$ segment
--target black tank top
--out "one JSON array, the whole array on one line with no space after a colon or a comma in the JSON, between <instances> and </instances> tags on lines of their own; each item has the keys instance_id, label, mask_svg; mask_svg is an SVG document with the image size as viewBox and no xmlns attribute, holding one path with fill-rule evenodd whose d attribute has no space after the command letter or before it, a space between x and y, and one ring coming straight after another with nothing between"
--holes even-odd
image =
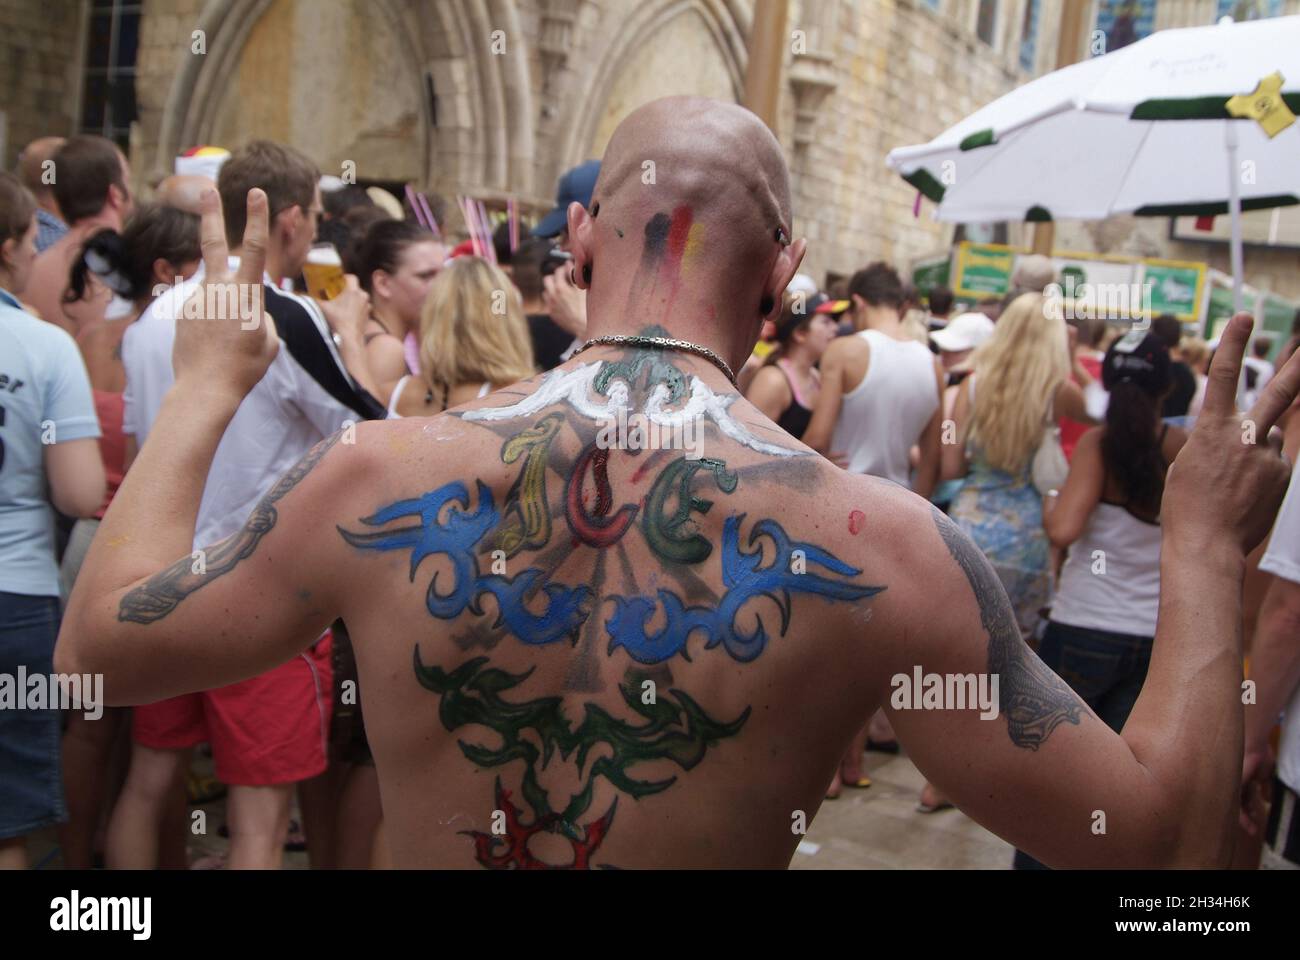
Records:
<instances>
[{"instance_id":1,"label":"black tank top","mask_svg":"<svg viewBox=\"0 0 1300 960\"><path fill-rule=\"evenodd\" d=\"M811 422L813 411L798 402L795 386L788 373L778 362L776 366L786 378L790 386L792 397L792 402L782 413L777 422L778 426L797 439L801 438Z\"/></svg>"}]
</instances>

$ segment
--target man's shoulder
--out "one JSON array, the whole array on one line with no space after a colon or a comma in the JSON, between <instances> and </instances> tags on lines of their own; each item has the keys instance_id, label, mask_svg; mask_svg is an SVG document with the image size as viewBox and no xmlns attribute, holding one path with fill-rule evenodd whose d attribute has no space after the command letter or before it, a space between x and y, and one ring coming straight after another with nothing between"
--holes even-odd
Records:
<instances>
[{"instance_id":1,"label":"man's shoulder","mask_svg":"<svg viewBox=\"0 0 1300 960\"><path fill-rule=\"evenodd\" d=\"M265 300L265 308L274 321L280 333L309 332L319 335L323 334L326 325L322 312L311 299L283 289L272 284L264 284Z\"/></svg>"}]
</instances>

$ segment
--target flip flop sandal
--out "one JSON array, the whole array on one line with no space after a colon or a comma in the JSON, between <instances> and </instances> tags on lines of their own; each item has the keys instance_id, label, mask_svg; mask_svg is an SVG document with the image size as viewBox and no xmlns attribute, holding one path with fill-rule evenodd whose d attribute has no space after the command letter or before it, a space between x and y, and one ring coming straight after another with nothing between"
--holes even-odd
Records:
<instances>
[{"instance_id":1,"label":"flip flop sandal","mask_svg":"<svg viewBox=\"0 0 1300 960\"><path fill-rule=\"evenodd\" d=\"M299 821L295 819L290 819L286 840L284 846L284 850L291 852L302 852L307 850L307 845L305 833Z\"/></svg>"},{"instance_id":2,"label":"flip flop sandal","mask_svg":"<svg viewBox=\"0 0 1300 960\"><path fill-rule=\"evenodd\" d=\"M931 814L939 812L946 809L954 808L954 804L948 801L943 801L935 805L926 804L918 802L915 808L917 812L924 814Z\"/></svg>"},{"instance_id":3,"label":"flip flop sandal","mask_svg":"<svg viewBox=\"0 0 1300 960\"><path fill-rule=\"evenodd\" d=\"M843 779L843 785L848 788L857 789L869 788L872 784L871 780L867 775L863 775L854 781Z\"/></svg>"}]
</instances>

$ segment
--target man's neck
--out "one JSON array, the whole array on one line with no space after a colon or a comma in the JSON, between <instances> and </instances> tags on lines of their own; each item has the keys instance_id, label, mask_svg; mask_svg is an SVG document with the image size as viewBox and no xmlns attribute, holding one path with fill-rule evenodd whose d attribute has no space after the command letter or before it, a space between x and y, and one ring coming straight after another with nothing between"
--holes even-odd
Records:
<instances>
[{"instance_id":1,"label":"man's neck","mask_svg":"<svg viewBox=\"0 0 1300 960\"><path fill-rule=\"evenodd\" d=\"M62 221L62 215L52 195L44 195L37 198L38 207L46 212Z\"/></svg>"},{"instance_id":2,"label":"man's neck","mask_svg":"<svg viewBox=\"0 0 1300 960\"><path fill-rule=\"evenodd\" d=\"M265 271L274 285L278 286L284 282L287 272L284 268L284 260L279 250L272 246L268 248L266 255ZM242 258L242 246L230 248L229 256L236 259Z\"/></svg>"},{"instance_id":3,"label":"man's neck","mask_svg":"<svg viewBox=\"0 0 1300 960\"><path fill-rule=\"evenodd\" d=\"M892 336L901 332L902 321L899 311L893 307L868 305L855 319L858 331L875 330Z\"/></svg>"},{"instance_id":4,"label":"man's neck","mask_svg":"<svg viewBox=\"0 0 1300 960\"><path fill-rule=\"evenodd\" d=\"M96 214L79 220L69 226L69 233L77 238L86 238L103 229L110 229L120 233L123 227L122 217L114 211L106 208Z\"/></svg>"},{"instance_id":5,"label":"man's neck","mask_svg":"<svg viewBox=\"0 0 1300 960\"><path fill-rule=\"evenodd\" d=\"M532 298L523 298L523 310L526 315L534 315L545 314L547 311L545 304L539 296Z\"/></svg>"},{"instance_id":6,"label":"man's neck","mask_svg":"<svg viewBox=\"0 0 1300 960\"><path fill-rule=\"evenodd\" d=\"M661 327L665 336L686 341L714 352L736 372L751 353L761 331L762 319L754 308L746 313L733 297L716 292L701 283L689 284L684 280L675 286L660 284L647 292L643 284L636 293L629 278L620 283L618 277L602 276L588 292L587 308L588 324L586 336L592 339L609 335L637 335L649 327Z\"/></svg>"}]
</instances>

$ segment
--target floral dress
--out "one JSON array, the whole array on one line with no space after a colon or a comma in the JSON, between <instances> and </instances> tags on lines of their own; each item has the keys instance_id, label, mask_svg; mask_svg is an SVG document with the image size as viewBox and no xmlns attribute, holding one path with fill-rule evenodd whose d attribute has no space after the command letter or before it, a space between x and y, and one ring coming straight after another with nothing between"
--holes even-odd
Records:
<instances>
[{"instance_id":1,"label":"floral dress","mask_svg":"<svg viewBox=\"0 0 1300 960\"><path fill-rule=\"evenodd\" d=\"M969 536L990 561L1008 594L1023 636L1027 638L1033 634L1040 618L1040 610L1050 602L1049 542L1043 527L1041 496L1032 483L1030 465L1026 465L1018 475L988 465L977 445L972 444L970 468L960 491L952 502L949 513L954 522Z\"/></svg>"}]
</instances>

